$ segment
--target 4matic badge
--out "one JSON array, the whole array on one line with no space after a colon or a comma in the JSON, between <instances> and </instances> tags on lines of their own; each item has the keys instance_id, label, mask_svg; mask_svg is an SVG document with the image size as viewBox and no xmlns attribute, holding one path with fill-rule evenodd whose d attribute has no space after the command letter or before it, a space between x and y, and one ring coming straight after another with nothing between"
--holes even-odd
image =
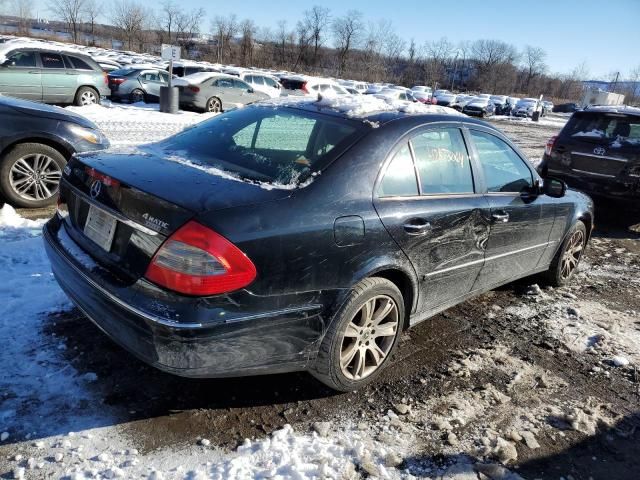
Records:
<instances>
[{"instance_id":1,"label":"4matic badge","mask_svg":"<svg viewBox=\"0 0 640 480\"><path fill-rule=\"evenodd\" d=\"M144 218L146 225L153 228L159 228L166 229L170 228L168 223L150 215L148 213L144 213L141 218Z\"/></svg>"}]
</instances>

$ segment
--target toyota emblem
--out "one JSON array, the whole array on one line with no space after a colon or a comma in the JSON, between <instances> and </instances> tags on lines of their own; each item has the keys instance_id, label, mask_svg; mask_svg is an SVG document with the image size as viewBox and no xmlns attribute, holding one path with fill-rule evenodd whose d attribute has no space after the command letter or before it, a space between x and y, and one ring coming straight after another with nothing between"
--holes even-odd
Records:
<instances>
[{"instance_id":1,"label":"toyota emblem","mask_svg":"<svg viewBox=\"0 0 640 480\"><path fill-rule=\"evenodd\" d=\"M91 184L90 191L90 197L94 199L98 197L101 191L102 185L101 181L100 180L96 180Z\"/></svg>"},{"instance_id":2,"label":"toyota emblem","mask_svg":"<svg viewBox=\"0 0 640 480\"><path fill-rule=\"evenodd\" d=\"M596 147L593 151L594 154L599 155L604 155L606 152L605 148L601 147Z\"/></svg>"}]
</instances>

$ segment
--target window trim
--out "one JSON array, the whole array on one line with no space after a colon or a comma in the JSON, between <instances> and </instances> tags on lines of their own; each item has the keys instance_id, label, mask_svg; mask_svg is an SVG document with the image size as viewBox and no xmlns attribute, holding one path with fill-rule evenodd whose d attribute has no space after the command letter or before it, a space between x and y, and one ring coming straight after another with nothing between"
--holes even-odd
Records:
<instances>
[{"instance_id":1,"label":"window trim","mask_svg":"<svg viewBox=\"0 0 640 480\"><path fill-rule=\"evenodd\" d=\"M453 123L445 122L422 125L418 126L405 133L392 148L387 155L378 173L374 183L373 196L375 200L409 200L447 198L455 198L476 197L484 194L484 177L480 178L477 176L479 166L474 158L474 154L469 142L465 129L465 125L461 123ZM415 153L411 140L415 137L425 132L441 130L444 129L456 129L459 131L466 149L471 171L474 192L450 193L423 193L419 171L416 161ZM414 169L414 173L418 189L418 195L406 195L384 196L380 196L380 186L393 159L397 153L406 143L409 147Z\"/></svg>"}]
</instances>

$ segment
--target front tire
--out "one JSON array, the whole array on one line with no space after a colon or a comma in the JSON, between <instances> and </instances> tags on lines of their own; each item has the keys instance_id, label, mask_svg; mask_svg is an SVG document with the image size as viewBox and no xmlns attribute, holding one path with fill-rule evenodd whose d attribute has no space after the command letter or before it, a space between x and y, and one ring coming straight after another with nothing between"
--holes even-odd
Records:
<instances>
[{"instance_id":1,"label":"front tire","mask_svg":"<svg viewBox=\"0 0 640 480\"><path fill-rule=\"evenodd\" d=\"M343 307L338 311L323 340L311 374L320 381L334 390L345 392L356 390L372 382L383 370L396 349L403 325L405 312L402 294L396 285L384 278L372 277L363 280L353 287Z\"/></svg>"},{"instance_id":2,"label":"front tire","mask_svg":"<svg viewBox=\"0 0 640 480\"><path fill-rule=\"evenodd\" d=\"M8 203L16 207L39 208L52 204L56 199L63 168L66 164L66 159L59 151L47 145L35 143L25 143L14 146L0 161L0 192Z\"/></svg>"},{"instance_id":3,"label":"front tire","mask_svg":"<svg viewBox=\"0 0 640 480\"><path fill-rule=\"evenodd\" d=\"M561 247L552 261L549 270L544 274L544 278L549 285L556 287L564 286L568 284L577 269L586 245L587 235L586 226L582 221L578 220L568 233Z\"/></svg>"},{"instance_id":4,"label":"front tire","mask_svg":"<svg viewBox=\"0 0 640 480\"><path fill-rule=\"evenodd\" d=\"M97 91L90 87L80 87L76 93L74 104L77 106L84 106L96 104L100 104L100 97Z\"/></svg>"}]
</instances>

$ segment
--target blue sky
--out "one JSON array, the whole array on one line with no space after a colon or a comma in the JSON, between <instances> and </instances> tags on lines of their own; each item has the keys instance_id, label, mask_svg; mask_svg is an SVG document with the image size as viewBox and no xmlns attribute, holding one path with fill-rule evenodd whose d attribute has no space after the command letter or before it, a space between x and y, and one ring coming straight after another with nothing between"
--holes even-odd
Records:
<instances>
[{"instance_id":1,"label":"blue sky","mask_svg":"<svg viewBox=\"0 0 640 480\"><path fill-rule=\"evenodd\" d=\"M202 31L209 31L211 18L218 14L224 15L234 13L240 18L251 18L260 26L275 26L280 19L287 20L289 26L294 26L305 10L316 4L327 6L336 17L351 9L363 11L366 20L376 21L382 18L391 20L399 34L407 40L413 37L418 44L445 36L452 42L489 38L507 41L520 48L528 44L541 47L547 51L547 63L551 72L567 73L584 61L592 78L607 76L612 71L621 71L622 76L640 64L640 0L612 0L604 1L582 0L473 0L438 1L418 0L381 0L351 1L327 0L312 2L285 0L244 0L237 2L222 0L175 0L186 8L203 7L209 16L201 25ZM157 3L140 0L150 6Z\"/></svg>"}]
</instances>

